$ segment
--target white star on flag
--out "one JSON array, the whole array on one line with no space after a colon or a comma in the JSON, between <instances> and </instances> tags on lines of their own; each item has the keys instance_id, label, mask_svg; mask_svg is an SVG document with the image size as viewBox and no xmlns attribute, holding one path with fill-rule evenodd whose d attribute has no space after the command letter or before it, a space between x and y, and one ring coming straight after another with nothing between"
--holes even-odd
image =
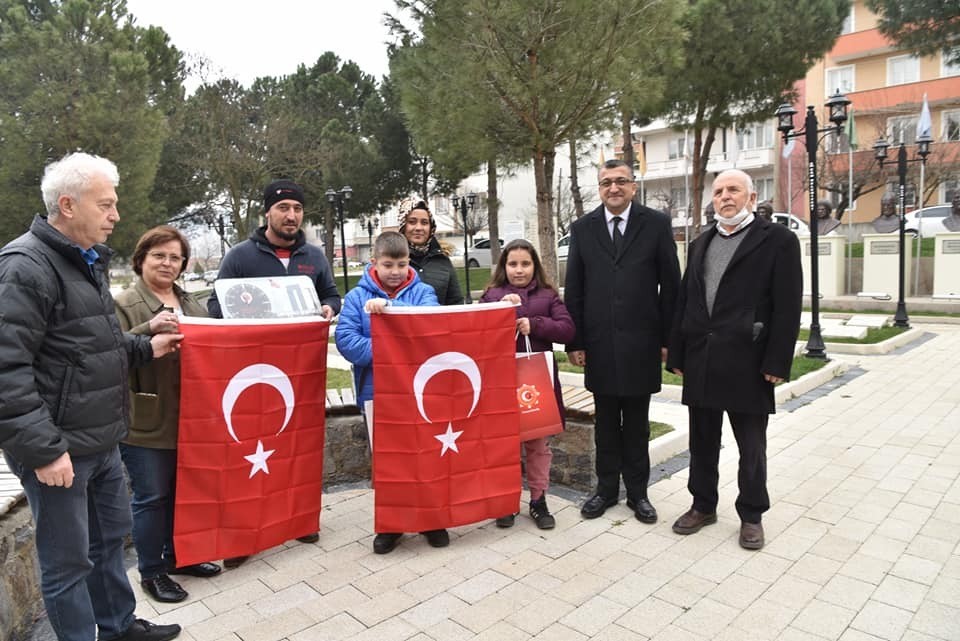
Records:
<instances>
[{"instance_id":1,"label":"white star on flag","mask_svg":"<svg viewBox=\"0 0 960 641\"><path fill-rule=\"evenodd\" d=\"M270 471L267 464L267 460L276 450L264 450L262 443L262 441L258 440L256 453L243 457L252 464L250 474L248 478L252 478L257 472L262 471L269 476Z\"/></svg>"},{"instance_id":2,"label":"white star on flag","mask_svg":"<svg viewBox=\"0 0 960 641\"><path fill-rule=\"evenodd\" d=\"M448 426L446 432L442 434L434 435L434 438L441 442L443 445L440 456L442 456L446 453L448 449L452 450L457 453L459 453L459 451L455 441L463 434L463 431L452 431L452 423L448 423Z\"/></svg>"}]
</instances>

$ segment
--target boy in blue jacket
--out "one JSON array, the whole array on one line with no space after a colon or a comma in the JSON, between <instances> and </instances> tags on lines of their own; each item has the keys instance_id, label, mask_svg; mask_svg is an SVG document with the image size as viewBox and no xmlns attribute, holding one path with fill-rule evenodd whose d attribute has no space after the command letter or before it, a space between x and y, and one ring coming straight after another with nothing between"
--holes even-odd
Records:
<instances>
[{"instance_id":1,"label":"boy in blue jacket","mask_svg":"<svg viewBox=\"0 0 960 641\"><path fill-rule=\"evenodd\" d=\"M415 270L409 266L409 246L406 239L398 232L388 231L379 235L374 244L374 254L359 283L346 295L335 333L336 345L341 355L353 364L353 374L358 406L363 409L365 402L373 398L372 346L369 314L380 313L389 305L424 306L435 306L439 305L434 289L421 281ZM386 554L394 549L402 537L402 533L377 533L373 543L375 554ZM423 532L432 547L444 547L449 544L449 535L445 529Z\"/></svg>"}]
</instances>

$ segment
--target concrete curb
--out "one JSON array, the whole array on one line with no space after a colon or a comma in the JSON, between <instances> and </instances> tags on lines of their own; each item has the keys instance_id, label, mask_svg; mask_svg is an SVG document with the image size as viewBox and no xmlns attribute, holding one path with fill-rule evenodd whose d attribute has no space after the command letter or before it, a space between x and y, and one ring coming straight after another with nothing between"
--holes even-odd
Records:
<instances>
[{"instance_id":1,"label":"concrete curb","mask_svg":"<svg viewBox=\"0 0 960 641\"><path fill-rule=\"evenodd\" d=\"M842 354L865 355L880 355L888 353L919 338L923 335L924 331L915 327L879 343L865 344L843 343L825 342L825 348L828 353L832 352Z\"/></svg>"}]
</instances>

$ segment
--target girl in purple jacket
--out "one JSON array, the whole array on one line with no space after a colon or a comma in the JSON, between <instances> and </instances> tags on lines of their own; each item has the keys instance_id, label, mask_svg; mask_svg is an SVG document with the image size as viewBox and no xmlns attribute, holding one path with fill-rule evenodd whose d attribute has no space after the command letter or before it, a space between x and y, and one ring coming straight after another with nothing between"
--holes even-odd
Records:
<instances>
[{"instance_id":1,"label":"girl in purple jacket","mask_svg":"<svg viewBox=\"0 0 960 641\"><path fill-rule=\"evenodd\" d=\"M548 282L537 252L530 242L521 239L511 241L504 247L481 302L509 301L519 305L517 312L517 351L526 351L526 340L522 337L529 337L531 350L553 352L553 343L567 343L573 340L575 331L573 321L555 288ZM552 455L547 436L522 443L526 459L526 473L530 496L530 514L539 529L553 529L556 521L549 511L545 499ZM565 415L557 370L554 362L554 387L561 418ZM513 526L516 513L497 518L496 525L504 528Z\"/></svg>"}]
</instances>

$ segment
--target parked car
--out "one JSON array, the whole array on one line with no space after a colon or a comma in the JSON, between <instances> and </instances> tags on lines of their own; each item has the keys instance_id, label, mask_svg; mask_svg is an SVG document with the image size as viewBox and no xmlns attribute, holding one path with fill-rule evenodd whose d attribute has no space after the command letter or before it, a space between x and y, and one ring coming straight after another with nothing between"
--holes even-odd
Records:
<instances>
[{"instance_id":1,"label":"parked car","mask_svg":"<svg viewBox=\"0 0 960 641\"><path fill-rule=\"evenodd\" d=\"M484 267L489 268L493 265L491 264L490 239L482 239L475 242L473 247L469 250L469 264L470 268ZM450 257L452 264L456 267L463 267L464 263L463 259L464 251L462 245L456 245L451 252ZM501 248L504 246L504 242L501 238L500 243Z\"/></svg>"},{"instance_id":2,"label":"parked car","mask_svg":"<svg viewBox=\"0 0 960 641\"><path fill-rule=\"evenodd\" d=\"M202 274L195 272L189 272L184 275L184 281L193 281L200 280L204 277Z\"/></svg>"},{"instance_id":3,"label":"parked car","mask_svg":"<svg viewBox=\"0 0 960 641\"><path fill-rule=\"evenodd\" d=\"M943 204L909 212L905 215L904 224L905 232L909 233L915 236L922 231L922 237L931 237L938 233L948 232L944 224L946 217L950 216L952 212L952 207L948 204Z\"/></svg>"},{"instance_id":4,"label":"parked car","mask_svg":"<svg viewBox=\"0 0 960 641\"><path fill-rule=\"evenodd\" d=\"M557 257L560 262L566 261L568 255L570 240L570 235L566 234L559 239L557 245Z\"/></svg>"},{"instance_id":5,"label":"parked car","mask_svg":"<svg viewBox=\"0 0 960 641\"><path fill-rule=\"evenodd\" d=\"M218 270L210 270L203 273L203 279L206 284L211 285L217 280L218 274Z\"/></svg>"},{"instance_id":6,"label":"parked car","mask_svg":"<svg viewBox=\"0 0 960 641\"><path fill-rule=\"evenodd\" d=\"M805 221L791 214L783 212L774 212L772 215L772 221L784 225L799 235L805 235L809 234L809 226Z\"/></svg>"}]
</instances>

